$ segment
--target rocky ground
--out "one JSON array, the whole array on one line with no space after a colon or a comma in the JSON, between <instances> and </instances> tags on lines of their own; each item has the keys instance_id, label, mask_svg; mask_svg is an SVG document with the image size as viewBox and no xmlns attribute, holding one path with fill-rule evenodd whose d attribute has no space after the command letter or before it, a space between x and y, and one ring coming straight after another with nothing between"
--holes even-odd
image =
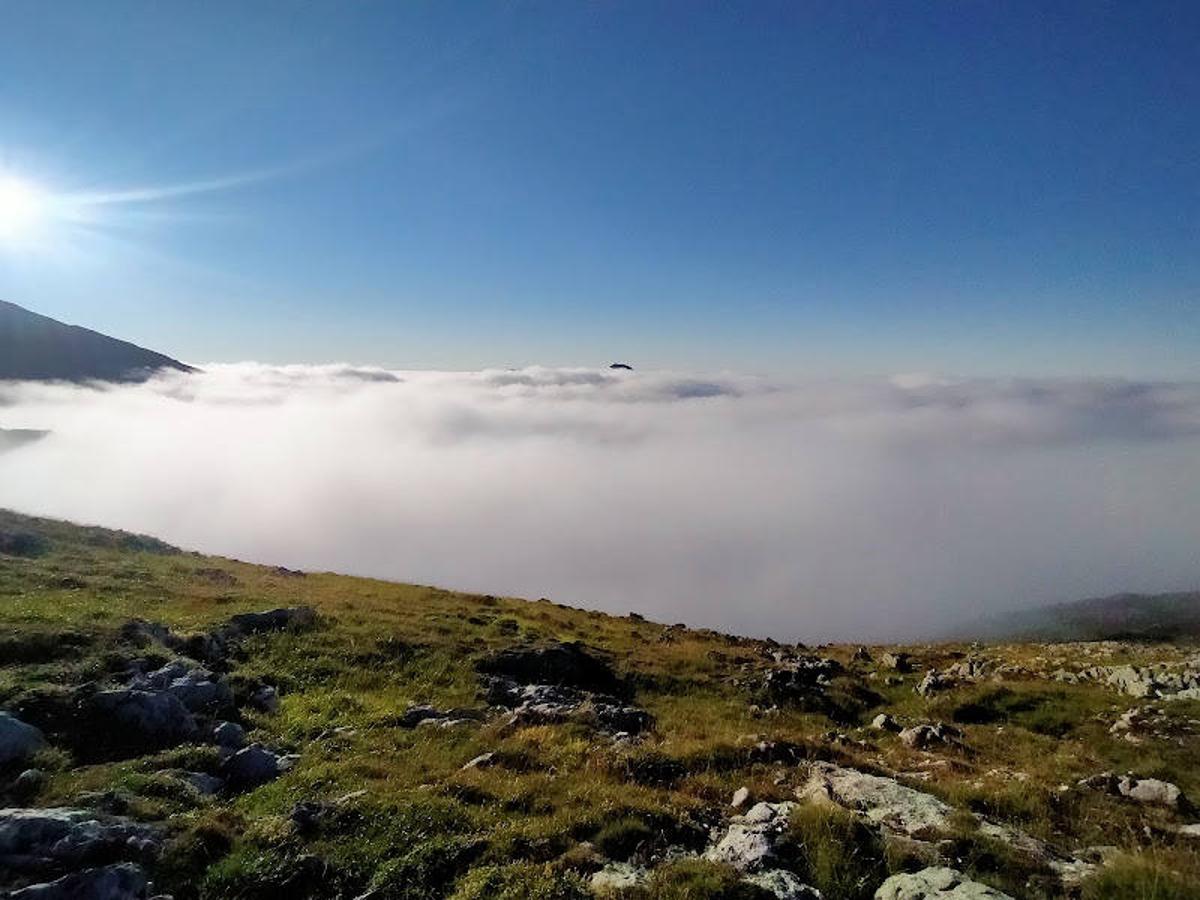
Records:
<instances>
[{"instance_id":1,"label":"rocky ground","mask_svg":"<svg viewBox=\"0 0 1200 900\"><path fill-rule=\"evenodd\" d=\"M268 567L180 552L153 539L0 514L0 897L102 900L142 898L799 898L1179 898L1200 896L1200 672L1200 647L1122 642L878 647L784 645L558 606Z\"/></svg>"}]
</instances>

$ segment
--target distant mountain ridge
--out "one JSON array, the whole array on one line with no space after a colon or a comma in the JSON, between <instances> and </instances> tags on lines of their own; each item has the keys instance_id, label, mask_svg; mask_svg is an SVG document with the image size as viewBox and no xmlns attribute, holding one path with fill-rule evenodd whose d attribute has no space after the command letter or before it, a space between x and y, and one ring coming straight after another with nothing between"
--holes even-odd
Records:
<instances>
[{"instance_id":1,"label":"distant mountain ridge","mask_svg":"<svg viewBox=\"0 0 1200 900\"><path fill-rule=\"evenodd\" d=\"M156 372L166 369L189 373L196 370L170 357L82 327L66 324L5 301L0 301L0 380L27 380L83 382L91 381L134 382L146 380Z\"/></svg>"},{"instance_id":2,"label":"distant mountain ridge","mask_svg":"<svg viewBox=\"0 0 1200 900\"><path fill-rule=\"evenodd\" d=\"M1063 641L1129 639L1152 640L1172 640L1200 637L1200 591L1146 595L1126 593L1059 604L991 617L957 630L955 636L966 639L1026 641Z\"/></svg>"}]
</instances>

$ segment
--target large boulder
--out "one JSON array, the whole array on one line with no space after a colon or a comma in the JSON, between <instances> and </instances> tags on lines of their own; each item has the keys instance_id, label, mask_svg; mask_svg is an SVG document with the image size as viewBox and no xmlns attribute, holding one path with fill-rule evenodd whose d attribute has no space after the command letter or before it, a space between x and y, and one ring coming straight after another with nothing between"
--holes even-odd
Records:
<instances>
[{"instance_id":1,"label":"large boulder","mask_svg":"<svg viewBox=\"0 0 1200 900\"><path fill-rule=\"evenodd\" d=\"M147 897L148 885L145 873L139 865L124 863L72 873L49 883L35 884L7 894L8 900L143 900Z\"/></svg>"},{"instance_id":2,"label":"large boulder","mask_svg":"<svg viewBox=\"0 0 1200 900\"><path fill-rule=\"evenodd\" d=\"M28 759L44 746L45 740L40 730L5 712L0 712L0 766L23 762Z\"/></svg>"},{"instance_id":3,"label":"large boulder","mask_svg":"<svg viewBox=\"0 0 1200 900\"><path fill-rule=\"evenodd\" d=\"M253 788L273 780L291 768L297 757L279 755L256 743L243 748L226 759L220 768L220 774L230 788L236 790Z\"/></svg>"},{"instance_id":4,"label":"large boulder","mask_svg":"<svg viewBox=\"0 0 1200 900\"><path fill-rule=\"evenodd\" d=\"M728 865L742 872L754 872L766 869L776 858L776 845L781 835L786 831L795 803L790 802L776 803L760 802L751 808L746 814L732 817L729 826L704 854L705 858L711 861Z\"/></svg>"},{"instance_id":5,"label":"large boulder","mask_svg":"<svg viewBox=\"0 0 1200 900\"><path fill-rule=\"evenodd\" d=\"M479 672L508 679L520 685L547 685L571 687L582 690L619 695L625 694L625 686L606 662L593 655L581 642L560 642L543 646L512 648L498 651L479 661L476 666Z\"/></svg>"},{"instance_id":6,"label":"large boulder","mask_svg":"<svg viewBox=\"0 0 1200 900\"><path fill-rule=\"evenodd\" d=\"M1014 900L1010 896L984 884L970 880L956 870L944 867L931 867L912 874L901 874L890 877L876 891L874 900Z\"/></svg>"},{"instance_id":7,"label":"large boulder","mask_svg":"<svg viewBox=\"0 0 1200 900\"><path fill-rule=\"evenodd\" d=\"M856 812L871 822L883 826L891 831L917 838L936 835L948 830L953 808L936 797L901 784L893 779L869 774L819 761L811 766L808 781L796 790L797 798L809 802L832 803Z\"/></svg>"},{"instance_id":8,"label":"large boulder","mask_svg":"<svg viewBox=\"0 0 1200 900\"><path fill-rule=\"evenodd\" d=\"M195 738L198 733L198 726L192 713L176 695L166 691L151 691L126 688L98 692L86 700L85 704L95 727L109 726L107 732L98 736L102 742L120 745L136 752L145 752L170 747Z\"/></svg>"}]
</instances>

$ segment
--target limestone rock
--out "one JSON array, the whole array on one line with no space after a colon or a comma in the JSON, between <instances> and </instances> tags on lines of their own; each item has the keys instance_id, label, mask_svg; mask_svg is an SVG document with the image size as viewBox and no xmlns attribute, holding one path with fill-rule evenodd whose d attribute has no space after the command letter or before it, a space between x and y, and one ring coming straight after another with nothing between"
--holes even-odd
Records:
<instances>
[{"instance_id":1,"label":"limestone rock","mask_svg":"<svg viewBox=\"0 0 1200 900\"><path fill-rule=\"evenodd\" d=\"M612 862L592 875L590 885L593 891L602 894L617 892L636 887L646 881L648 874L645 868L626 862Z\"/></svg>"},{"instance_id":2,"label":"limestone rock","mask_svg":"<svg viewBox=\"0 0 1200 900\"><path fill-rule=\"evenodd\" d=\"M704 857L711 861L727 864L742 872L754 872L765 868L775 857L775 846L779 837L786 829L792 812L797 804L789 802L777 803L760 802L743 815L733 817L726 831L705 853Z\"/></svg>"},{"instance_id":3,"label":"limestone rock","mask_svg":"<svg viewBox=\"0 0 1200 900\"><path fill-rule=\"evenodd\" d=\"M857 812L870 821L911 837L919 837L942 832L948 829L952 808L936 797L901 784L893 779L821 762L812 764L808 781L796 790L798 799L810 802L829 802Z\"/></svg>"},{"instance_id":4,"label":"limestone rock","mask_svg":"<svg viewBox=\"0 0 1200 900\"><path fill-rule=\"evenodd\" d=\"M822 894L814 888L802 882L796 875L789 871L781 869L772 869L744 877L744 881L770 893L779 900L822 900Z\"/></svg>"},{"instance_id":5,"label":"limestone rock","mask_svg":"<svg viewBox=\"0 0 1200 900\"><path fill-rule=\"evenodd\" d=\"M1014 900L1010 896L986 885L969 879L955 870L944 867L931 867L912 874L895 875L887 879L875 893L875 900Z\"/></svg>"}]
</instances>

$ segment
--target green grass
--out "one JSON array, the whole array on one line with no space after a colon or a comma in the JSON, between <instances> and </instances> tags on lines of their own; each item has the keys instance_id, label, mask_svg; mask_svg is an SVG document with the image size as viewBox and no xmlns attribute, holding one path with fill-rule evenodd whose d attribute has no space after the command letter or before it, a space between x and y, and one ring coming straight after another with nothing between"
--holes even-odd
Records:
<instances>
[{"instance_id":1,"label":"green grass","mask_svg":"<svg viewBox=\"0 0 1200 900\"><path fill-rule=\"evenodd\" d=\"M792 744L799 759L831 759L867 769L933 773L923 786L955 804L1070 849L1107 843L1126 854L1088 889L1088 897L1183 898L1179 885L1200 884L1200 862L1168 836L1174 815L1063 785L1107 768L1165 778L1200 798L1199 738L1191 733L1135 746L1107 733L1109 723L1134 701L1097 686L1020 680L964 686L926 700L913 693L920 671L890 685L874 664L851 663L852 647L821 648L853 673L836 680L826 712L791 705L767 714L753 712L772 647L760 642L536 602L317 573L295 578L263 566L181 552L150 539L0 513L0 532L26 534L20 555L0 555L0 708L60 701L75 684L108 680L145 651L119 641L119 628L134 617L162 622L183 633L209 628L239 612L308 603L322 615L319 628L249 639L228 675L236 684L260 680L278 686L283 703L277 715L249 715L250 738L301 755L298 766L277 781L232 799L201 797L160 770L215 771L218 762L211 747L184 746L136 760L94 761L55 747L38 760L50 777L35 803L66 804L89 792L111 792L134 816L168 822L172 839L154 877L180 900L357 895L369 889L384 898L580 898L595 864L583 845L618 861L702 849L711 828L725 820L733 790L747 785L756 800L788 800L804 775L801 766L762 760L751 751L761 740ZM622 746L579 725L405 730L396 721L407 705L478 706L473 661L491 650L531 640L581 640L610 659L657 724L639 745ZM797 816L787 843L789 866L832 899L868 897L893 868L913 865L886 847L879 834L843 812L805 807ZM692 859L661 865L632 898L761 898L728 868ZM914 721L953 720L964 728L966 748L925 755L864 726L880 710ZM1009 886L1025 865L970 832L953 835L965 867L993 883ZM299 801L323 802L335 811L312 833L299 834L288 815ZM921 667L946 666L963 647L909 648ZM461 771L463 763L484 752L496 753L497 766ZM1016 646L994 651L1021 662L1041 651ZM1170 712L1182 722L1197 715L1197 704L1181 704ZM839 730L851 743L829 740ZM1159 837L1148 847L1145 828Z\"/></svg>"}]
</instances>

